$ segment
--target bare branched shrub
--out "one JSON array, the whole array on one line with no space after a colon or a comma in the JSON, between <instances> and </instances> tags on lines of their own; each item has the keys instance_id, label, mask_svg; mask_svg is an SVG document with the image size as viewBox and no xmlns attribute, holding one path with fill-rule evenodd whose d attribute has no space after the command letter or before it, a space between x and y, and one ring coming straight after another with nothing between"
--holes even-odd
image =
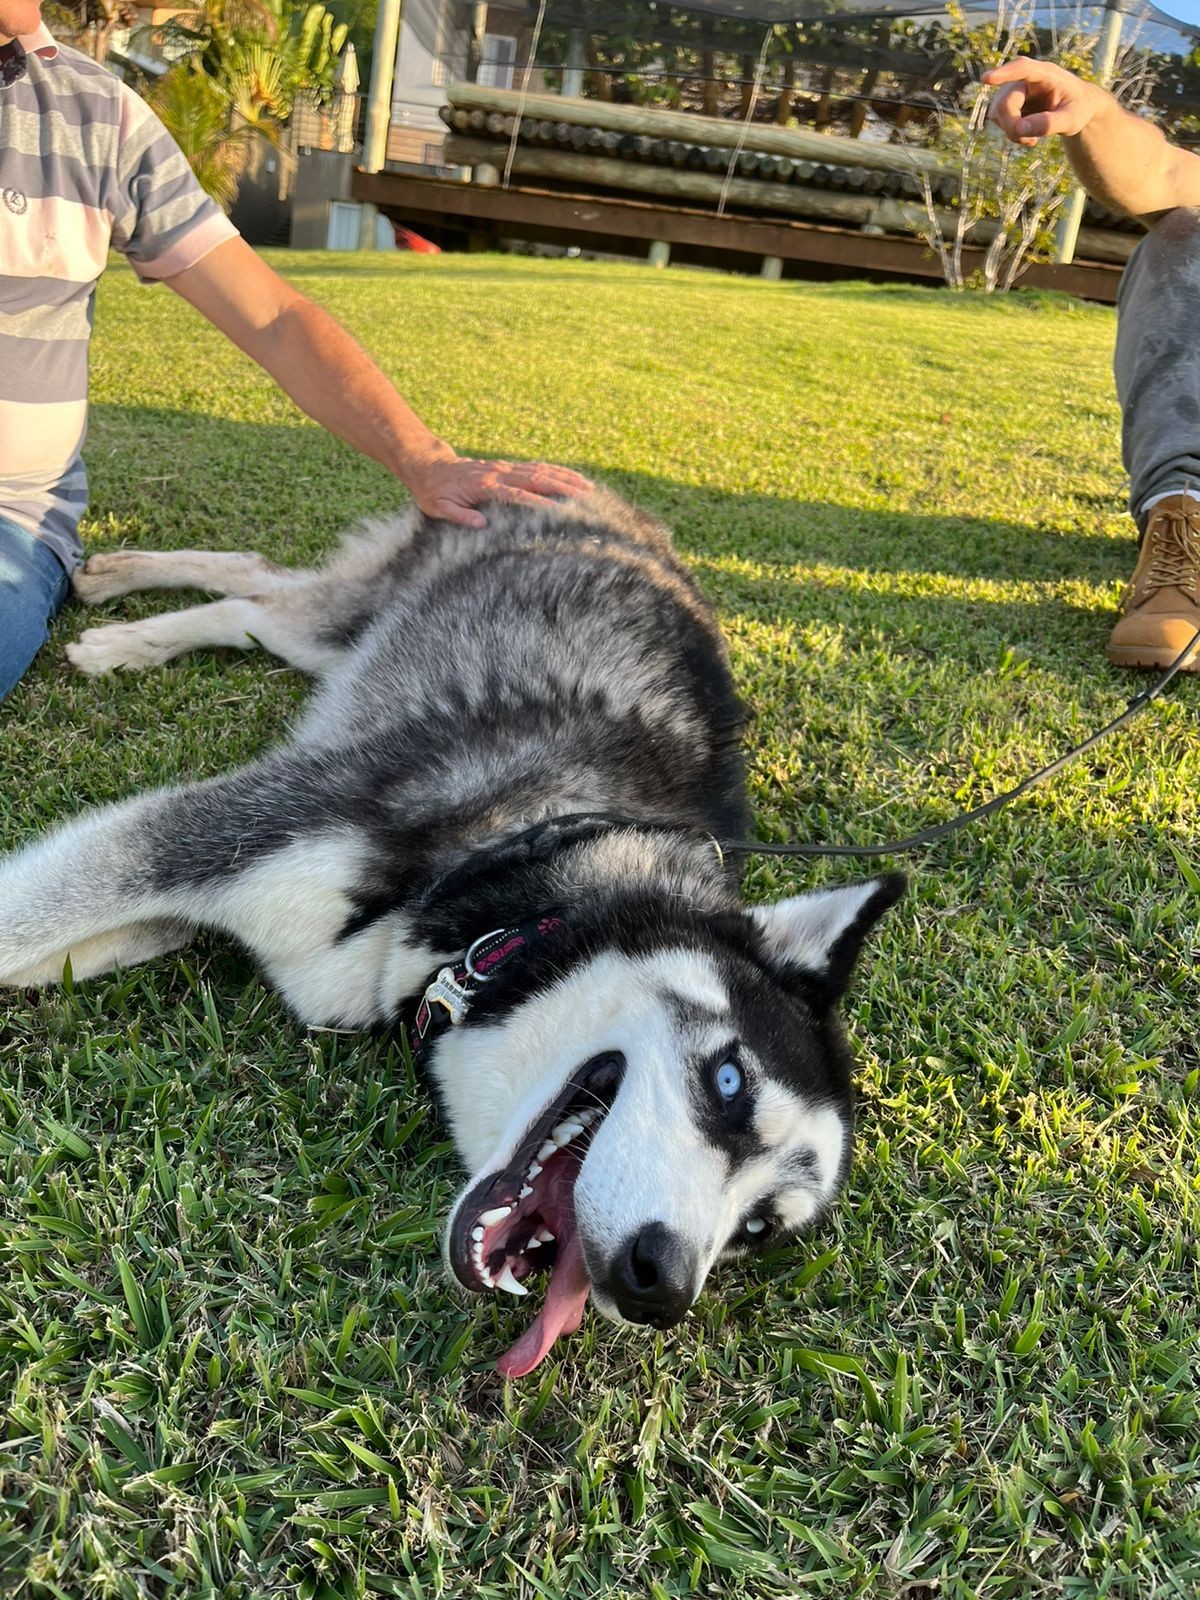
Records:
<instances>
[{"instance_id":1,"label":"bare branched shrub","mask_svg":"<svg viewBox=\"0 0 1200 1600\"><path fill-rule=\"evenodd\" d=\"M991 93L981 81L984 72L1022 53L1037 55L1089 79L1095 40L1079 15L1057 25L1048 38L1035 27L1037 0L1000 0L995 13L983 21L967 14L960 0L949 0L947 42L968 85L955 106L939 113L933 147L943 154L947 171L957 179L957 199L950 204L936 201L928 175L921 174L927 220L920 232L939 261L946 284L957 291L976 286L988 292L1008 291L1031 262L1048 259L1053 245L1052 226L1075 181L1061 140L1049 138L1030 148L1009 143L986 119ZM1118 61L1115 88L1126 105L1146 103L1154 82L1147 55L1128 39ZM986 248L981 267L971 267L963 258L967 244Z\"/></svg>"}]
</instances>

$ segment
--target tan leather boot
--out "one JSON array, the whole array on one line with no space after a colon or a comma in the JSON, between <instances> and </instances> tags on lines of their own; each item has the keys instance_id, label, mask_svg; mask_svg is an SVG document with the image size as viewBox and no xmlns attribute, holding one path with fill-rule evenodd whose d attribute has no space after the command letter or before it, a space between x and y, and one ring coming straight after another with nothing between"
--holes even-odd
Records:
<instances>
[{"instance_id":1,"label":"tan leather boot","mask_svg":"<svg viewBox=\"0 0 1200 1600\"><path fill-rule=\"evenodd\" d=\"M1200 628L1200 499L1178 494L1153 505L1137 565L1121 601L1122 616L1111 633L1106 650L1107 658L1114 664L1166 670ZM1200 642L1183 670L1200 671Z\"/></svg>"}]
</instances>

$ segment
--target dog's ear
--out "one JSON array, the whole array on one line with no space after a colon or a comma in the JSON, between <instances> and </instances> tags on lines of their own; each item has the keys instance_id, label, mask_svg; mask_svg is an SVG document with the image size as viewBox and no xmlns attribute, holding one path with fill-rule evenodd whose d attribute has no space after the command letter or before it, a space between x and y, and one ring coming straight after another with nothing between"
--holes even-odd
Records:
<instances>
[{"instance_id":1,"label":"dog's ear","mask_svg":"<svg viewBox=\"0 0 1200 1600\"><path fill-rule=\"evenodd\" d=\"M786 975L792 972L801 982L814 986L830 1005L845 991L864 940L878 919L903 895L907 880L903 873L895 872L866 882L810 893L751 909L749 913L763 935L769 960Z\"/></svg>"}]
</instances>

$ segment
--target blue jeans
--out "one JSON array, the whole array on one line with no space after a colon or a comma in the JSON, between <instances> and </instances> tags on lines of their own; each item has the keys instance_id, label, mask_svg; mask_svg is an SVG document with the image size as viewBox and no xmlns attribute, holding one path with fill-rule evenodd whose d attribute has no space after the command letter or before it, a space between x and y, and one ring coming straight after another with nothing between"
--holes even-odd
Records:
<instances>
[{"instance_id":1,"label":"blue jeans","mask_svg":"<svg viewBox=\"0 0 1200 1600\"><path fill-rule=\"evenodd\" d=\"M0 700L18 683L48 636L50 622L60 609L68 593L69 581L66 569L47 545L19 526L0 515Z\"/></svg>"}]
</instances>

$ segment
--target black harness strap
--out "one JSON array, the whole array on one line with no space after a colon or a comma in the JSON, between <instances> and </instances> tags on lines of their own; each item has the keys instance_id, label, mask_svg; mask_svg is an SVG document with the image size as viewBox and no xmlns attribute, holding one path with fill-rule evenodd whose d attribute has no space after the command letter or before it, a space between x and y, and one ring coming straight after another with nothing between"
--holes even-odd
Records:
<instances>
[{"instance_id":1,"label":"black harness strap","mask_svg":"<svg viewBox=\"0 0 1200 1600\"><path fill-rule=\"evenodd\" d=\"M1005 807L1056 773L1130 720L1164 691L1200 645L1200 628L1160 679L1132 696L1124 711L1094 734L1004 792L969 811L913 835L869 845L773 844L760 841L724 841L707 836L719 854L762 855L789 857L875 857L905 853L929 846ZM512 927L501 928L476 940L460 963L441 967L426 986L405 1036L414 1060L427 1040L464 1020L478 991L504 963L552 936L565 925L561 913L549 910ZM468 859L436 884L439 897L461 886L464 880L494 865L497 859L541 859L568 845L623 828L688 833L694 831L687 823L606 813L574 813L541 821Z\"/></svg>"}]
</instances>

